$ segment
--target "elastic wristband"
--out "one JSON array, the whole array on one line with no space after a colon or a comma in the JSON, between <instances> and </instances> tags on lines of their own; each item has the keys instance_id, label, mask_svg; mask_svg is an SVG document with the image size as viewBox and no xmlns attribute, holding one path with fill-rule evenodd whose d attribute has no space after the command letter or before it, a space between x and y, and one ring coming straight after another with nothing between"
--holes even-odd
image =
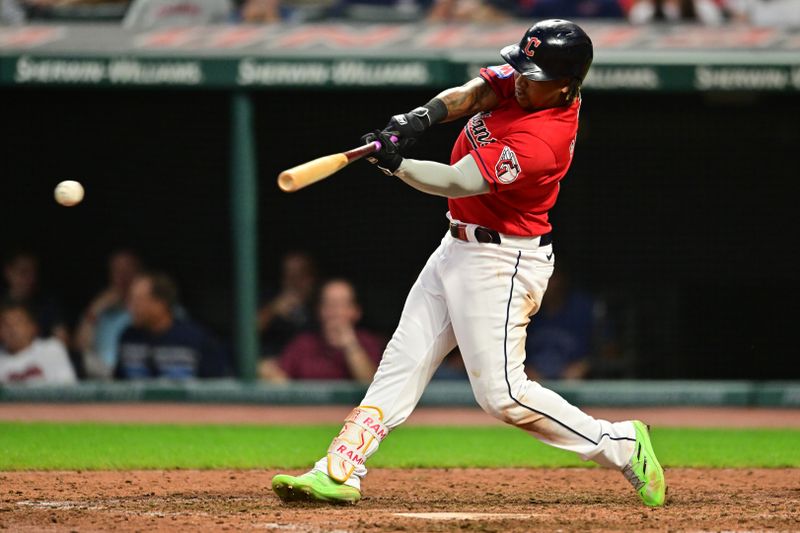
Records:
<instances>
[{"instance_id":1,"label":"elastic wristband","mask_svg":"<svg viewBox=\"0 0 800 533\"><path fill-rule=\"evenodd\" d=\"M437 97L435 97L422 107L428 109L428 118L430 122L429 127L440 122L446 118L448 114L447 106L442 100Z\"/></svg>"}]
</instances>

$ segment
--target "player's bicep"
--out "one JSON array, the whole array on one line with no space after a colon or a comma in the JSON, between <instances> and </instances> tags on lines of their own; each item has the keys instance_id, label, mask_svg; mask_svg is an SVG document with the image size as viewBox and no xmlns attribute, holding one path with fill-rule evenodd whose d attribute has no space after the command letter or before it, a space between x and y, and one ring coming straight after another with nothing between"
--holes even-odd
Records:
<instances>
[{"instance_id":1,"label":"player's bicep","mask_svg":"<svg viewBox=\"0 0 800 533\"><path fill-rule=\"evenodd\" d=\"M477 111L488 111L497 107L500 99L495 89L482 77L477 77L471 81L475 84L475 92L477 104Z\"/></svg>"},{"instance_id":2,"label":"player's bicep","mask_svg":"<svg viewBox=\"0 0 800 533\"><path fill-rule=\"evenodd\" d=\"M499 100L495 92L486 80L480 77L477 77L460 86L446 90L439 94L438 98L444 102L449 114L443 122L451 121L466 116L470 116L478 112L494 109L497 105Z\"/></svg>"}]
</instances>

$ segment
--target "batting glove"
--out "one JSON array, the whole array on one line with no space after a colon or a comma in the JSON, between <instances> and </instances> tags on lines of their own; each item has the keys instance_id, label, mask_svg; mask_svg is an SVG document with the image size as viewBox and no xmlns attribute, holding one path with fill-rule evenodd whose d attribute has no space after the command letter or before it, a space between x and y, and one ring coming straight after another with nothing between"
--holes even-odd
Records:
<instances>
[{"instance_id":1,"label":"batting glove","mask_svg":"<svg viewBox=\"0 0 800 533\"><path fill-rule=\"evenodd\" d=\"M407 113L394 115L384 129L385 132L389 132L399 137L398 147L403 151L413 145L416 141L428 128L446 118L448 112L445 104L438 98L434 98L430 102Z\"/></svg>"},{"instance_id":2,"label":"batting glove","mask_svg":"<svg viewBox=\"0 0 800 533\"><path fill-rule=\"evenodd\" d=\"M381 145L381 149L365 159L376 166L383 172L388 175L393 175L402 162L403 159L399 151L399 146L391 139L392 133L385 131L376 130L361 137L362 142L366 144L378 141Z\"/></svg>"},{"instance_id":3,"label":"batting glove","mask_svg":"<svg viewBox=\"0 0 800 533\"><path fill-rule=\"evenodd\" d=\"M393 134L399 137L398 145L402 150L406 150L416 142L417 138L421 136L430 125L427 114L428 110L422 107L419 107L408 113L394 115L386 126L383 131Z\"/></svg>"}]
</instances>

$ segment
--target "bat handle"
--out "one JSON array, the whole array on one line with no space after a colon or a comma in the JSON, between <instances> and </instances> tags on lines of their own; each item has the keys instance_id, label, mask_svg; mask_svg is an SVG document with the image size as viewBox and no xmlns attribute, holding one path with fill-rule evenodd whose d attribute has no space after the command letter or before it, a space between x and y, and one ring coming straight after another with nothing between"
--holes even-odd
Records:
<instances>
[{"instance_id":1,"label":"bat handle","mask_svg":"<svg viewBox=\"0 0 800 533\"><path fill-rule=\"evenodd\" d=\"M378 151L382 148L382 144L377 140L346 152L343 153L348 162L356 161L370 154ZM391 142L396 142L400 139L394 135L389 138L393 141Z\"/></svg>"},{"instance_id":2,"label":"bat handle","mask_svg":"<svg viewBox=\"0 0 800 533\"><path fill-rule=\"evenodd\" d=\"M373 141L373 145L375 146L375 151L377 151L381 150L382 146L381 142L376 140L377 141ZM396 143L399 139L397 136L393 135L389 139L394 143Z\"/></svg>"}]
</instances>

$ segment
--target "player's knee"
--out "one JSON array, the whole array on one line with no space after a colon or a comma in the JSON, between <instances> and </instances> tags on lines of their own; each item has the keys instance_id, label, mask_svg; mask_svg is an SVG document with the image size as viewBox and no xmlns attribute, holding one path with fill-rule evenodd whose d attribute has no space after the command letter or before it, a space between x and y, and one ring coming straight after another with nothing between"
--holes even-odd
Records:
<instances>
[{"instance_id":1,"label":"player's knee","mask_svg":"<svg viewBox=\"0 0 800 533\"><path fill-rule=\"evenodd\" d=\"M478 402L485 412L497 419L509 424L516 425L524 415L520 410L520 406L511 398L506 394L497 394L493 395L487 395L482 398L478 399Z\"/></svg>"}]
</instances>

